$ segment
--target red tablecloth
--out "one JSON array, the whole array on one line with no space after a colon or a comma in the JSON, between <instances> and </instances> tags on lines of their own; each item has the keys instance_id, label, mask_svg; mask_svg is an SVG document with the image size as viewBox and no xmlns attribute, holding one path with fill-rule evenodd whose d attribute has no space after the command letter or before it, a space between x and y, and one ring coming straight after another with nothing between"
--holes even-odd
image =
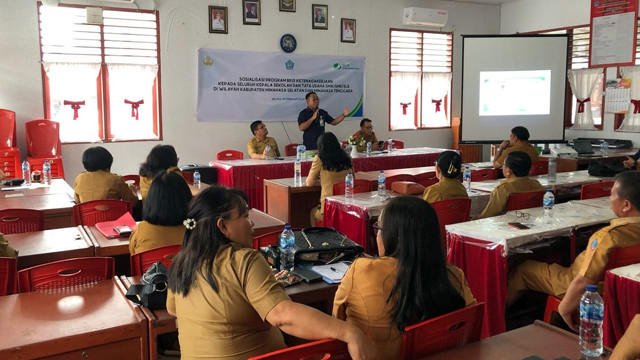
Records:
<instances>
[{"instance_id":1,"label":"red tablecloth","mask_svg":"<svg viewBox=\"0 0 640 360\"><path fill-rule=\"evenodd\" d=\"M640 313L640 282L629 278L617 275L607 270L605 277L605 289L603 329L603 342L605 346L610 347L616 347L615 346L636 314Z\"/></svg>"},{"instance_id":2,"label":"red tablecloth","mask_svg":"<svg viewBox=\"0 0 640 360\"><path fill-rule=\"evenodd\" d=\"M507 258L503 256L504 249L502 245L492 248L490 243L484 241L447 232L447 242L448 246L447 257L448 262L460 268L464 271L470 288L477 301L485 303L485 312L482 333L482 338L488 337L502 333L506 331L505 315L507 295L507 273L508 269Z\"/></svg>"},{"instance_id":3,"label":"red tablecloth","mask_svg":"<svg viewBox=\"0 0 640 360\"><path fill-rule=\"evenodd\" d=\"M367 209L361 206L338 201L333 201L325 197L324 226L332 227L346 235L350 239L362 246L365 250L365 252L371 254L368 244L367 227L369 216Z\"/></svg>"}]
</instances>

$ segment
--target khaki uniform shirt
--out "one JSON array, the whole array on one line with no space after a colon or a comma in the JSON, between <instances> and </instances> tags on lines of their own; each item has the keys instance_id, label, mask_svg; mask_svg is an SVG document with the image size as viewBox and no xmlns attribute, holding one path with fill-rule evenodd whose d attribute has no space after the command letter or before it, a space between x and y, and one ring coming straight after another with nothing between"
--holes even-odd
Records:
<instances>
[{"instance_id":1,"label":"khaki uniform shirt","mask_svg":"<svg viewBox=\"0 0 640 360\"><path fill-rule=\"evenodd\" d=\"M324 169L322 165L322 162L319 156L315 156L312 163L308 176L316 182L319 177L321 185L321 195L320 202L321 206L320 211L320 215L324 214L324 201L325 197L333 195L333 184L340 182L344 182L348 172L352 172L355 180L355 173L350 169L337 172ZM321 221L321 217L317 218Z\"/></svg>"},{"instance_id":2,"label":"khaki uniform shirt","mask_svg":"<svg viewBox=\"0 0 640 360\"><path fill-rule=\"evenodd\" d=\"M6 257L17 258L18 256L18 251L15 250L10 246L2 233L0 233L0 257Z\"/></svg>"},{"instance_id":3,"label":"khaki uniform shirt","mask_svg":"<svg viewBox=\"0 0 640 360\"><path fill-rule=\"evenodd\" d=\"M79 174L75 179L74 192L74 199L76 203L81 203L94 200L111 199L125 200L131 202L133 207L138 201L137 195L132 192L121 176L102 170L92 172L86 171Z\"/></svg>"},{"instance_id":4,"label":"khaki uniform shirt","mask_svg":"<svg viewBox=\"0 0 640 360\"><path fill-rule=\"evenodd\" d=\"M167 301L167 309L177 315L182 360L205 358L210 359L243 359L284 348L285 344L280 330L266 322L266 316L278 303L289 299L285 292L283 285L276 280L271 269L262 255L253 249L241 248L234 244L221 246L214 260L212 275L218 287L218 293L211 287L203 273L205 268L197 272L195 280L186 297L169 291Z\"/></svg>"},{"instance_id":5,"label":"khaki uniform shirt","mask_svg":"<svg viewBox=\"0 0 640 360\"><path fill-rule=\"evenodd\" d=\"M378 141L377 137L373 131L370 135L364 135L361 129L356 132L353 135L354 138L360 137L364 137L364 141L362 145L358 145L357 147L357 151L360 152L365 152L366 150L366 146L367 142L371 142L373 148Z\"/></svg>"},{"instance_id":6,"label":"khaki uniform shirt","mask_svg":"<svg viewBox=\"0 0 640 360\"><path fill-rule=\"evenodd\" d=\"M491 199L481 214L480 218L496 216L505 212L508 199L510 194L540 190L546 189L536 180L525 176L523 177L518 177L514 176L500 182L500 184L491 192Z\"/></svg>"},{"instance_id":7,"label":"khaki uniform shirt","mask_svg":"<svg viewBox=\"0 0 640 360\"><path fill-rule=\"evenodd\" d=\"M143 201L146 200L147 195L153 179L152 177L142 177L141 175L139 185L141 196ZM178 167L170 167L165 171L170 172L175 172L179 174L181 176L183 176L182 173Z\"/></svg>"},{"instance_id":8,"label":"khaki uniform shirt","mask_svg":"<svg viewBox=\"0 0 640 360\"><path fill-rule=\"evenodd\" d=\"M333 316L346 321L358 327L366 334L376 347L379 359L399 359L402 339L402 335L393 323L390 314L392 307L387 301L395 282L397 275L397 259L390 257L380 258L362 258L355 260L341 281L335 296L333 310ZM452 265L447 265L450 281L463 297L467 306L475 304L476 301L469 288L462 270Z\"/></svg>"},{"instance_id":9,"label":"khaki uniform shirt","mask_svg":"<svg viewBox=\"0 0 640 360\"><path fill-rule=\"evenodd\" d=\"M129 248L130 254L134 254L164 246L177 244L181 244L183 239L184 233L186 229L184 225L169 226L155 225L143 220L136 227L133 231L129 239Z\"/></svg>"},{"instance_id":10,"label":"khaki uniform shirt","mask_svg":"<svg viewBox=\"0 0 640 360\"><path fill-rule=\"evenodd\" d=\"M530 157L532 162L537 161L539 157L537 149L534 146L527 142L518 142L517 144L502 151L502 152L499 158L494 160L503 165L507 156L510 152L517 151L521 151L527 153Z\"/></svg>"},{"instance_id":11,"label":"khaki uniform shirt","mask_svg":"<svg viewBox=\"0 0 640 360\"><path fill-rule=\"evenodd\" d=\"M271 152L270 155L273 157L280 157L280 152L277 143L273 137L266 137L264 142L259 141L255 136L249 140L247 144L247 148L249 156L252 154L262 154L268 144L271 148Z\"/></svg>"},{"instance_id":12,"label":"khaki uniform shirt","mask_svg":"<svg viewBox=\"0 0 640 360\"><path fill-rule=\"evenodd\" d=\"M452 179L443 177L439 182L430 186L426 188L423 194L423 199L430 203L437 201L455 198L468 198L468 194L463 184L456 178Z\"/></svg>"}]
</instances>

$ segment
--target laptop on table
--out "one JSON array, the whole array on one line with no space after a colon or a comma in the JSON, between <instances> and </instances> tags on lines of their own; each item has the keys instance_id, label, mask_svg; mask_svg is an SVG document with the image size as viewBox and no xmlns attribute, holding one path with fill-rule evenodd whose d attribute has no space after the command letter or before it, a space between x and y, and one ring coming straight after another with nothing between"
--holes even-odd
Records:
<instances>
[{"instance_id":1,"label":"laptop on table","mask_svg":"<svg viewBox=\"0 0 640 360\"><path fill-rule=\"evenodd\" d=\"M595 154L593 149L591 145L591 141L587 139L588 140L584 140L576 139L573 142L573 149L577 152L579 157L596 157L600 155L596 154Z\"/></svg>"}]
</instances>

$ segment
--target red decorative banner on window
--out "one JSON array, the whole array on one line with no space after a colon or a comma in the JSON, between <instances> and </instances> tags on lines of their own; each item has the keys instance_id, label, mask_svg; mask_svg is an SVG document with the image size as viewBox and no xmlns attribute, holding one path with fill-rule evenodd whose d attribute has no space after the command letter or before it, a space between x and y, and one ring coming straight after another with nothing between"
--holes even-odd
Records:
<instances>
[{"instance_id":1,"label":"red decorative banner on window","mask_svg":"<svg viewBox=\"0 0 640 360\"><path fill-rule=\"evenodd\" d=\"M400 103L401 107L402 105L403 111L403 115L406 115L407 114L407 110L406 110L409 105L411 105L411 103Z\"/></svg>"},{"instance_id":2,"label":"red decorative banner on window","mask_svg":"<svg viewBox=\"0 0 640 360\"><path fill-rule=\"evenodd\" d=\"M441 111L440 106L442 102L442 99L436 100L437 99L432 99L432 103L436 104L435 105L435 112L439 112Z\"/></svg>"},{"instance_id":3,"label":"red decorative banner on window","mask_svg":"<svg viewBox=\"0 0 640 360\"><path fill-rule=\"evenodd\" d=\"M82 105L85 105L85 101L72 101L64 100L63 103L65 106L69 104L74 111L74 115L73 120L76 120L79 116L78 111Z\"/></svg>"},{"instance_id":4,"label":"red decorative banner on window","mask_svg":"<svg viewBox=\"0 0 640 360\"><path fill-rule=\"evenodd\" d=\"M144 100L134 101L129 100L125 99L124 102L131 105L132 112L131 117L135 117L137 121L138 119L139 121L139 113L138 111L139 105L144 103Z\"/></svg>"},{"instance_id":5,"label":"red decorative banner on window","mask_svg":"<svg viewBox=\"0 0 640 360\"><path fill-rule=\"evenodd\" d=\"M586 102L590 102L590 98L585 98L587 99L581 100L577 99L578 105L577 113L583 113L584 111L584 107Z\"/></svg>"}]
</instances>

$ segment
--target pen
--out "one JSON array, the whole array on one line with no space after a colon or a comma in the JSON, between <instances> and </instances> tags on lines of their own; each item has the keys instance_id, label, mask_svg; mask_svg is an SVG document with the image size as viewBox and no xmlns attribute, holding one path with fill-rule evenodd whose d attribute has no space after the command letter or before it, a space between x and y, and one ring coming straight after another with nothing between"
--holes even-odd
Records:
<instances>
[{"instance_id":1,"label":"pen","mask_svg":"<svg viewBox=\"0 0 640 360\"><path fill-rule=\"evenodd\" d=\"M335 272L339 272L338 271L336 268L332 267L330 267L331 270Z\"/></svg>"}]
</instances>

